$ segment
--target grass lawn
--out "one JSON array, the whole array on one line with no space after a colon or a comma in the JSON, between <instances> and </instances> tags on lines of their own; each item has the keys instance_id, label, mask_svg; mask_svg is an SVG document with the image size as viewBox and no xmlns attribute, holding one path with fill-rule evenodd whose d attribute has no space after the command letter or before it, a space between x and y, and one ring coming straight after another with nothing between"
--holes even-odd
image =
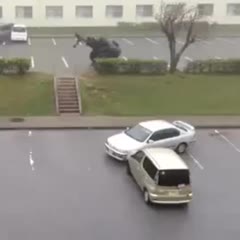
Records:
<instances>
[{"instance_id":1,"label":"grass lawn","mask_svg":"<svg viewBox=\"0 0 240 240\"><path fill-rule=\"evenodd\" d=\"M53 82L53 79L51 75L36 73L29 73L22 76L13 76L15 75L7 76L0 76L0 116L22 116L51 115L55 114Z\"/></svg>"},{"instance_id":2,"label":"grass lawn","mask_svg":"<svg viewBox=\"0 0 240 240\"><path fill-rule=\"evenodd\" d=\"M100 76L94 77L80 81L81 94L83 105L83 109L86 115L129 115L134 116L143 115L147 116L154 115L221 115L225 114L230 115L236 115L240 114L240 76L228 75L195 75L175 74L177 75L155 76Z\"/></svg>"}]
</instances>

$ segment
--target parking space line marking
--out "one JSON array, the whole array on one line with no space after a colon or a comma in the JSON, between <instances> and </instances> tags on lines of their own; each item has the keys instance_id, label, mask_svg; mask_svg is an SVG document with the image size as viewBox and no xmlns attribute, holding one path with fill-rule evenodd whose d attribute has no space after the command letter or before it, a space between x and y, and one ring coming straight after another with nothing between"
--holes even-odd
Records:
<instances>
[{"instance_id":1,"label":"parking space line marking","mask_svg":"<svg viewBox=\"0 0 240 240\"><path fill-rule=\"evenodd\" d=\"M221 38L217 38L217 40L231 44L237 44L235 42Z\"/></svg>"},{"instance_id":2,"label":"parking space line marking","mask_svg":"<svg viewBox=\"0 0 240 240\"><path fill-rule=\"evenodd\" d=\"M32 39L28 38L28 45L31 45L31 40Z\"/></svg>"},{"instance_id":3,"label":"parking space line marking","mask_svg":"<svg viewBox=\"0 0 240 240\"><path fill-rule=\"evenodd\" d=\"M31 56L31 68L34 68L35 66L35 64L33 56Z\"/></svg>"},{"instance_id":4,"label":"parking space line marking","mask_svg":"<svg viewBox=\"0 0 240 240\"><path fill-rule=\"evenodd\" d=\"M145 38L146 40L152 43L157 45L159 43L149 38Z\"/></svg>"},{"instance_id":5,"label":"parking space line marking","mask_svg":"<svg viewBox=\"0 0 240 240\"><path fill-rule=\"evenodd\" d=\"M66 68L69 68L69 66L65 58L62 56L62 60Z\"/></svg>"},{"instance_id":6,"label":"parking space line marking","mask_svg":"<svg viewBox=\"0 0 240 240\"><path fill-rule=\"evenodd\" d=\"M158 57L154 56L153 58L154 60L158 60Z\"/></svg>"},{"instance_id":7,"label":"parking space line marking","mask_svg":"<svg viewBox=\"0 0 240 240\"><path fill-rule=\"evenodd\" d=\"M240 153L240 149L236 146L226 137L222 134L216 129L215 132L217 134L223 139L236 150L236 151Z\"/></svg>"},{"instance_id":8,"label":"parking space line marking","mask_svg":"<svg viewBox=\"0 0 240 240\"><path fill-rule=\"evenodd\" d=\"M177 44L178 43L182 45L185 43L182 41L177 40Z\"/></svg>"},{"instance_id":9,"label":"parking space line marking","mask_svg":"<svg viewBox=\"0 0 240 240\"><path fill-rule=\"evenodd\" d=\"M201 170L204 170L204 168L196 158L190 153L188 153L189 156L194 162Z\"/></svg>"},{"instance_id":10,"label":"parking space line marking","mask_svg":"<svg viewBox=\"0 0 240 240\"><path fill-rule=\"evenodd\" d=\"M123 41L130 45L134 45L134 43L129 40L125 38L122 38Z\"/></svg>"},{"instance_id":11,"label":"parking space line marking","mask_svg":"<svg viewBox=\"0 0 240 240\"><path fill-rule=\"evenodd\" d=\"M56 45L56 42L54 38L52 38L53 45Z\"/></svg>"},{"instance_id":12,"label":"parking space line marking","mask_svg":"<svg viewBox=\"0 0 240 240\"><path fill-rule=\"evenodd\" d=\"M3 42L2 45L6 45L6 42Z\"/></svg>"},{"instance_id":13,"label":"parking space line marking","mask_svg":"<svg viewBox=\"0 0 240 240\"><path fill-rule=\"evenodd\" d=\"M187 56L183 57L188 61L192 62L193 60L193 59Z\"/></svg>"},{"instance_id":14,"label":"parking space line marking","mask_svg":"<svg viewBox=\"0 0 240 240\"><path fill-rule=\"evenodd\" d=\"M205 44L209 45L213 44L211 42L198 38L197 39L197 40Z\"/></svg>"}]
</instances>

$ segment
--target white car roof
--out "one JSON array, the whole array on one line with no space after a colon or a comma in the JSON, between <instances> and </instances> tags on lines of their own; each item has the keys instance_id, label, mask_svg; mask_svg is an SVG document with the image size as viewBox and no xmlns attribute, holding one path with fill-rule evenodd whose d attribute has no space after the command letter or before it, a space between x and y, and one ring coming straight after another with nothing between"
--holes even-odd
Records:
<instances>
[{"instance_id":1,"label":"white car roof","mask_svg":"<svg viewBox=\"0 0 240 240\"><path fill-rule=\"evenodd\" d=\"M182 159L174 150L166 148L148 148L143 150L146 155L155 163L156 167L160 170L174 170L179 169L177 170L184 169L188 169L188 167L187 165Z\"/></svg>"},{"instance_id":2,"label":"white car roof","mask_svg":"<svg viewBox=\"0 0 240 240\"><path fill-rule=\"evenodd\" d=\"M146 128L151 131L153 132L164 129L171 128L175 128L175 126L169 122L168 122L164 120L149 120L151 121L140 122L139 124L145 128Z\"/></svg>"},{"instance_id":3,"label":"white car roof","mask_svg":"<svg viewBox=\"0 0 240 240\"><path fill-rule=\"evenodd\" d=\"M14 24L13 27L17 27L26 28L26 25L22 24Z\"/></svg>"}]
</instances>

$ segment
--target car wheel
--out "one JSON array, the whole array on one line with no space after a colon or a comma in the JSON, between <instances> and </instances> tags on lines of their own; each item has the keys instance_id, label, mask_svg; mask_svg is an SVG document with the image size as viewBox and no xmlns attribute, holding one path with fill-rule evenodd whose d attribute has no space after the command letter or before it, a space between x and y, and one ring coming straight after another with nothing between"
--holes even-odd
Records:
<instances>
[{"instance_id":1,"label":"car wheel","mask_svg":"<svg viewBox=\"0 0 240 240\"><path fill-rule=\"evenodd\" d=\"M128 162L127 165L126 170L128 175L131 176L132 174L131 175L131 170Z\"/></svg>"},{"instance_id":2,"label":"car wheel","mask_svg":"<svg viewBox=\"0 0 240 240\"><path fill-rule=\"evenodd\" d=\"M185 143L180 143L177 147L176 149L177 153L181 154L185 152L187 147L187 144Z\"/></svg>"},{"instance_id":3,"label":"car wheel","mask_svg":"<svg viewBox=\"0 0 240 240\"><path fill-rule=\"evenodd\" d=\"M145 203L149 205L151 202L149 196L149 194L147 190L144 190L144 199Z\"/></svg>"}]
</instances>

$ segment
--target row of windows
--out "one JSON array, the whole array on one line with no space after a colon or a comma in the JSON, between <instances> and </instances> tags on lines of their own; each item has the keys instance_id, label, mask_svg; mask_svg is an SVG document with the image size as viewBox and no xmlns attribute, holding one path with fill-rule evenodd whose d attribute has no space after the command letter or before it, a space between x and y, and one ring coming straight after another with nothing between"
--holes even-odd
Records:
<instances>
[{"instance_id":1,"label":"row of windows","mask_svg":"<svg viewBox=\"0 0 240 240\"><path fill-rule=\"evenodd\" d=\"M199 15L204 16L213 16L214 12L214 4L199 4L198 7L198 11ZM237 4L231 3L226 5L226 15L229 16L240 16L240 3L235 3Z\"/></svg>"},{"instance_id":2,"label":"row of windows","mask_svg":"<svg viewBox=\"0 0 240 240\"><path fill-rule=\"evenodd\" d=\"M105 9L105 16L108 18L122 18L123 16L124 7L121 5L108 5ZM33 18L33 6L15 6L15 18L24 18L29 19ZM136 5L136 17L154 17L154 5ZM63 18L63 6L45 6L45 18ZM93 6L89 6L83 5L85 6L75 6L75 16L78 18L93 18ZM207 3L209 4L198 4L198 11L199 15L204 16L212 16L214 12L214 4ZM240 16L240 3L236 4L232 3L227 5L226 12L227 16ZM3 10L0 5L0 18L4 17L3 16ZM173 7L174 5L170 3L169 7Z\"/></svg>"},{"instance_id":3,"label":"row of windows","mask_svg":"<svg viewBox=\"0 0 240 240\"><path fill-rule=\"evenodd\" d=\"M109 18L119 18L123 17L123 6L119 5L107 5L105 9L105 16ZM15 9L15 17L18 18L24 18L29 19L33 18L33 7L31 6L16 6ZM76 6L75 9L75 16L78 18L93 18L93 6L89 6L83 5L85 6ZM45 17L48 18L63 18L63 6L46 6L45 9ZM153 5L137 5L136 8L136 16L139 17L152 17L153 15L153 9L154 9ZM3 15L3 11L1 5L0 7L0 16L2 19Z\"/></svg>"}]
</instances>

